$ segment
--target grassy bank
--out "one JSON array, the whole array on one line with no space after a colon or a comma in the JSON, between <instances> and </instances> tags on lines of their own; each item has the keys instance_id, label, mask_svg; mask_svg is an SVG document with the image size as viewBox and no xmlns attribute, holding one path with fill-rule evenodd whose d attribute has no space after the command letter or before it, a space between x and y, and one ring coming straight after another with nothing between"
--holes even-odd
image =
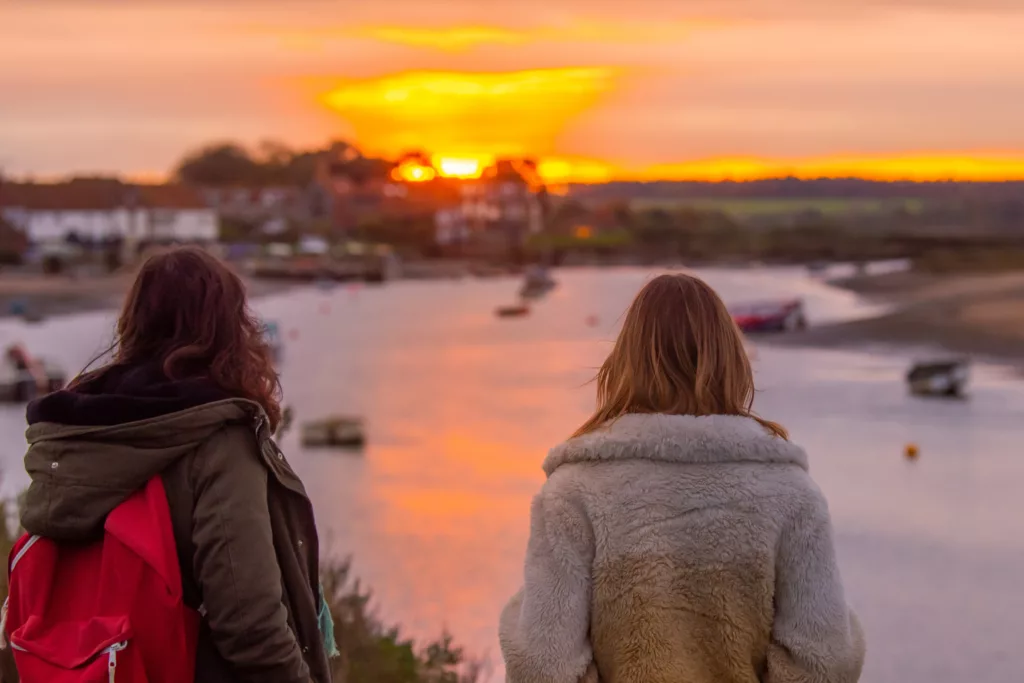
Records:
<instances>
[{"instance_id":1,"label":"grassy bank","mask_svg":"<svg viewBox=\"0 0 1024 683\"><path fill-rule=\"evenodd\" d=\"M842 217L853 215L882 215L898 211L919 213L925 208L925 200L914 198L809 197L805 198L775 197L716 197L712 198L647 198L631 200L630 207L635 211L660 210L670 211L684 209L722 213L739 220L761 217L779 217L794 216L807 213L815 213L823 216Z\"/></svg>"}]
</instances>

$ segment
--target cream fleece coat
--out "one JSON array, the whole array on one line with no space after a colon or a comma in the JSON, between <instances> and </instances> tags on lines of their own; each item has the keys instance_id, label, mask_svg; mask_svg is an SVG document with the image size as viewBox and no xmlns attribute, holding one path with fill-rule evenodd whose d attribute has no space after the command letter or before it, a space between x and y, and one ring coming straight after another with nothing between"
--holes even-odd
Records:
<instances>
[{"instance_id":1,"label":"cream fleece coat","mask_svg":"<svg viewBox=\"0 0 1024 683\"><path fill-rule=\"evenodd\" d=\"M523 589L510 602L501 616L500 637L509 683L576 683L594 663L602 683L854 683L859 678L864 656L863 634L846 603L834 552L830 518L824 497L808 475L806 456L799 447L768 434L754 419L731 416L626 415L601 430L571 440L552 450L543 466L549 478L533 503Z\"/></svg>"}]
</instances>

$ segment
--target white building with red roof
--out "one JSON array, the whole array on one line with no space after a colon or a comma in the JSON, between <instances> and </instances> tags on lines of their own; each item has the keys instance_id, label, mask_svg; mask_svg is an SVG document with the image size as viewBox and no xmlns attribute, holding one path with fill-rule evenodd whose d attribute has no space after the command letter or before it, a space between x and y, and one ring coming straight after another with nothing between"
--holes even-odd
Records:
<instances>
[{"instance_id":1,"label":"white building with red roof","mask_svg":"<svg viewBox=\"0 0 1024 683\"><path fill-rule=\"evenodd\" d=\"M104 241L114 239L166 242L200 242L215 241L219 235L219 223L216 211L208 206L198 191L183 185L131 185L112 179L77 179L59 183L0 183L0 214L9 224L22 232L33 245L64 241L73 236L86 241Z\"/></svg>"}]
</instances>

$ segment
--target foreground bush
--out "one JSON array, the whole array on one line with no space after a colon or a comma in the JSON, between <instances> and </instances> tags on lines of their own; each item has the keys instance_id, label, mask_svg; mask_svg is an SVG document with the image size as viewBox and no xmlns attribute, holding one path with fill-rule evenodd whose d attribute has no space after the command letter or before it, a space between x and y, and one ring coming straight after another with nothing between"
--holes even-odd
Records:
<instances>
[{"instance_id":1,"label":"foreground bush","mask_svg":"<svg viewBox=\"0 0 1024 683\"><path fill-rule=\"evenodd\" d=\"M350 580L349 563L326 564L321 569L325 597L330 605L335 624L335 633L341 655L335 659L332 671L335 683L475 683L480 677L482 666L480 662L465 660L462 649L455 646L447 634L419 649L413 641L400 638L398 627L386 627L377 620L369 609L370 594L362 590L358 582Z\"/></svg>"},{"instance_id":2,"label":"foreground bush","mask_svg":"<svg viewBox=\"0 0 1024 683\"><path fill-rule=\"evenodd\" d=\"M447 634L437 641L419 647L411 640L401 639L398 628L384 626L369 610L370 593L362 590L358 582L351 580L348 563L327 563L322 569L325 596L330 606L335 623L335 633L341 655L333 661L333 680L337 683L474 683L479 679L481 668L479 662L465 662L462 650L454 645ZM0 683L17 683L18 677L8 650L0 656ZM9 524L4 524L0 532L0 557L7 558L16 537L9 533ZM0 573L0 603L7 594L7 571ZM0 512L6 522L9 509L7 503L0 502Z\"/></svg>"}]
</instances>

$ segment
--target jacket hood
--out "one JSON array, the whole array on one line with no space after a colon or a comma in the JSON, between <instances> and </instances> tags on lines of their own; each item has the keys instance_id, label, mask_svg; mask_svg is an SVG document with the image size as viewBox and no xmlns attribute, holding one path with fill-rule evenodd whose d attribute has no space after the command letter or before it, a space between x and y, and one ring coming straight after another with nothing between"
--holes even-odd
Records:
<instances>
[{"instance_id":1,"label":"jacket hood","mask_svg":"<svg viewBox=\"0 0 1024 683\"><path fill-rule=\"evenodd\" d=\"M149 370L128 370L129 379L106 378L107 386L86 385L70 391L57 392L29 405L25 467L31 479L22 508L22 526L30 533L60 540L84 540L98 536L110 511L178 459L196 450L206 440L229 424L253 423L263 415L260 405L244 399L230 398L201 380L143 382L144 378L156 379Z\"/></svg>"},{"instance_id":2,"label":"jacket hood","mask_svg":"<svg viewBox=\"0 0 1024 683\"><path fill-rule=\"evenodd\" d=\"M157 363L138 365L118 365L108 366L91 378L78 384L72 389L54 392L32 402L28 405L26 417L29 425L46 422L68 425L90 426L113 425L139 421L170 414L233 397L205 377L171 380Z\"/></svg>"},{"instance_id":3,"label":"jacket hood","mask_svg":"<svg viewBox=\"0 0 1024 683\"><path fill-rule=\"evenodd\" d=\"M549 476L559 467L568 463L632 460L645 460L676 463L703 464L753 462L795 465L806 470L808 466L806 454L800 447L773 435L752 418L728 415L696 416L656 414L628 414L595 431L569 440L551 450L543 465L545 473Z\"/></svg>"}]
</instances>

